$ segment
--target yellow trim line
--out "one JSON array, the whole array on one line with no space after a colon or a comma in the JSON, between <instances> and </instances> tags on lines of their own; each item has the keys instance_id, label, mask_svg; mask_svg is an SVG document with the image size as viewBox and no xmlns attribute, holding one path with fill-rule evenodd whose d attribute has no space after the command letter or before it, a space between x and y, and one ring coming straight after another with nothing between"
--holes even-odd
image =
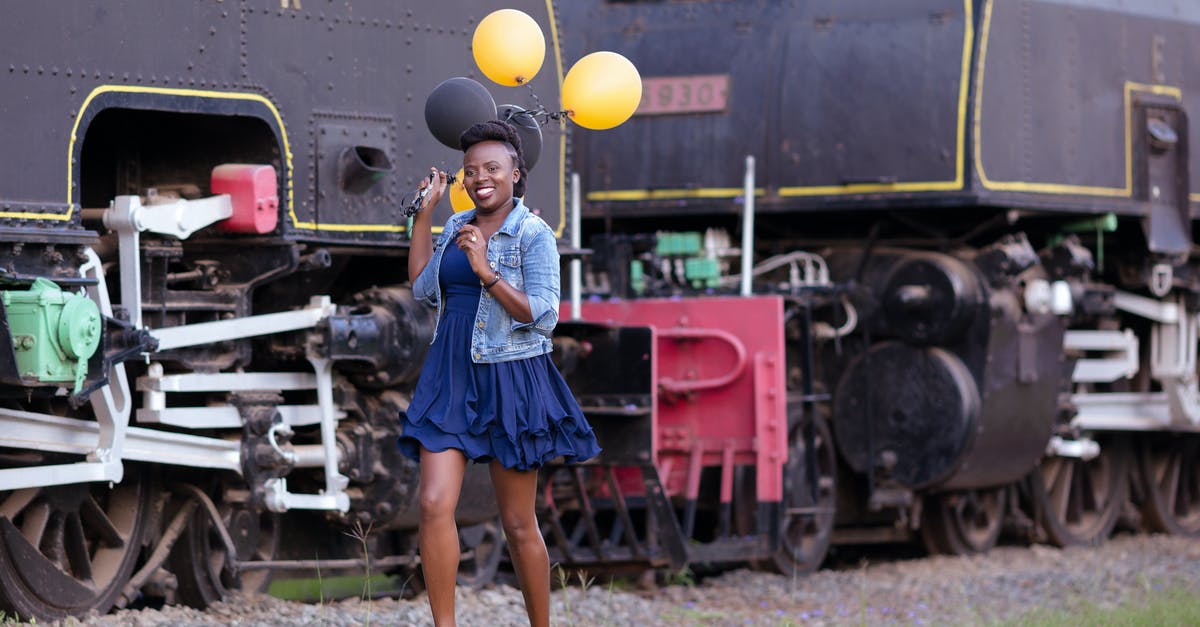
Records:
<instances>
[{"instance_id":1,"label":"yellow trim line","mask_svg":"<svg viewBox=\"0 0 1200 627\"><path fill-rule=\"evenodd\" d=\"M870 183L838 185L781 187L778 192L779 196L784 197L900 192L916 192L960 190L964 188L966 118L970 79L971 57L973 51L975 34L973 4L973 0L963 0L964 26L963 43L960 64L960 81L957 108L955 175L953 180L944 181L879 183Z\"/></svg>"},{"instance_id":2,"label":"yellow trim line","mask_svg":"<svg viewBox=\"0 0 1200 627\"><path fill-rule=\"evenodd\" d=\"M556 238L562 238L566 223L566 167L565 163L566 147L566 119L558 119L559 129L559 152L558 167L559 216L558 228L554 230ZM557 30L556 14L553 5L553 0L546 0L547 18L549 24L556 65L555 76L558 92L561 96L564 77L563 70L563 62Z\"/></svg>"},{"instance_id":3,"label":"yellow trim line","mask_svg":"<svg viewBox=\"0 0 1200 627\"><path fill-rule=\"evenodd\" d=\"M295 228L308 230L347 231L402 232L407 226L384 224L322 224L300 221L295 213L294 198L294 174L293 157L286 127L276 106L267 97L254 93L117 85L103 85L92 90L83 102L76 117L70 136L68 151L67 186L69 211L64 215L49 216L42 214L33 214L34 219L69 220L75 206L73 188L73 158L79 126L88 107L97 96L106 93L132 93L215 99L252 101L264 105L279 127L285 163L285 183L287 212ZM32 217L27 215L0 214L0 217Z\"/></svg>"},{"instance_id":4,"label":"yellow trim line","mask_svg":"<svg viewBox=\"0 0 1200 627\"><path fill-rule=\"evenodd\" d=\"M646 190L619 190L592 192L587 195L588 200L595 201L624 201L693 198L733 198L743 195L744 188L699 188L697 189L668 189ZM764 196L766 191L762 188L755 188L755 196Z\"/></svg>"},{"instance_id":5,"label":"yellow trim line","mask_svg":"<svg viewBox=\"0 0 1200 627\"><path fill-rule=\"evenodd\" d=\"M973 145L975 168L981 185L988 190L1068 195L1085 195L1122 198L1132 198L1133 175L1132 170L1132 96L1135 91L1171 97L1182 101L1182 90L1174 85L1148 84L1126 81L1123 85L1125 166L1125 178L1123 186L1116 187L1043 182L1013 181L995 181L987 176L982 157L981 138L982 98L993 4L993 0L987 0L984 7L974 98ZM1200 200L1200 194L1189 194L1189 200L1195 201Z\"/></svg>"},{"instance_id":6,"label":"yellow trim line","mask_svg":"<svg viewBox=\"0 0 1200 627\"><path fill-rule=\"evenodd\" d=\"M841 185L797 186L780 187L777 192L780 197L792 197L859 194L889 192L917 192L959 190L964 188L966 120L967 102L969 91L971 60L975 35L973 5L972 0L963 0L964 30L960 66L960 80L957 108L955 175L953 180L885 183L864 183ZM742 195L742 188L695 188L697 189L617 190L589 192L586 196L589 201L614 201L692 198L728 198ZM756 196L763 192L756 191Z\"/></svg>"},{"instance_id":7,"label":"yellow trim line","mask_svg":"<svg viewBox=\"0 0 1200 627\"><path fill-rule=\"evenodd\" d=\"M294 221L292 179L292 157L285 127L277 109L268 99L259 94L188 89L114 85L101 85L92 90L84 100L78 111L69 137L67 171L67 192L68 211L65 215L49 216L38 214L39 219L69 220L75 206L73 184L74 151L79 127L89 106L96 97L105 93L134 93L217 99L254 101L264 105L273 115L279 127L282 139L286 165L287 207ZM9 217L11 214L0 214L0 217Z\"/></svg>"}]
</instances>

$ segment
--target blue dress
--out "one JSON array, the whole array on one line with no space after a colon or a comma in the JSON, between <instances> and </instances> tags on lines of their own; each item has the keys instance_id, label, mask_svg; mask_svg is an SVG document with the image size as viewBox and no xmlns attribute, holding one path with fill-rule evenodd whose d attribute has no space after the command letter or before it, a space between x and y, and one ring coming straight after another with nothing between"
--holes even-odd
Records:
<instances>
[{"instance_id":1,"label":"blue dress","mask_svg":"<svg viewBox=\"0 0 1200 627\"><path fill-rule=\"evenodd\" d=\"M418 461L421 447L434 452L457 449L474 462L499 461L504 467L524 471L538 468L560 456L567 464L585 460L601 452L596 437L567 385L548 354L518 360L485 364L474 363L470 357L471 336L482 288L463 251L451 243L444 252L439 277L444 303L442 319L423 366L408 411L401 416L402 434L397 442L402 453Z\"/></svg>"}]
</instances>

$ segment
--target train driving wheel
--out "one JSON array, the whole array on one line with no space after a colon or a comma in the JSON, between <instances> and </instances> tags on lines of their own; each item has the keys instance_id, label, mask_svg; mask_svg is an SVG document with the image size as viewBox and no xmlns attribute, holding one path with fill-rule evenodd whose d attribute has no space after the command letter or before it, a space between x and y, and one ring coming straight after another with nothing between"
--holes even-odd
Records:
<instances>
[{"instance_id":1,"label":"train driving wheel","mask_svg":"<svg viewBox=\"0 0 1200 627\"><path fill-rule=\"evenodd\" d=\"M460 529L460 547L463 553L460 562L457 577L458 585L471 588L478 588L491 583L497 573L504 549L504 538L499 517L495 519Z\"/></svg>"},{"instance_id":2,"label":"train driving wheel","mask_svg":"<svg viewBox=\"0 0 1200 627\"><path fill-rule=\"evenodd\" d=\"M53 620L82 615L92 610L104 613L113 606L129 579L140 554L149 520L153 518L150 482L144 474L130 468L120 484L94 483L23 489L0 493L0 609L23 619Z\"/></svg>"},{"instance_id":3,"label":"train driving wheel","mask_svg":"<svg viewBox=\"0 0 1200 627\"><path fill-rule=\"evenodd\" d=\"M1094 545L1104 541L1111 534L1120 514L1128 493L1129 450L1127 444L1113 437L1101 441L1101 453L1091 460L1058 456L1045 458L1038 469L1034 470L1029 479L1030 491L1038 521L1048 540L1056 546Z\"/></svg>"},{"instance_id":4,"label":"train driving wheel","mask_svg":"<svg viewBox=\"0 0 1200 627\"><path fill-rule=\"evenodd\" d=\"M830 543L835 520L836 498L836 453L827 423L820 415L812 415L812 450L806 445L805 424L797 424L791 429L788 462L784 467L782 516L779 547L773 557L774 566L780 573L790 576L808 573L818 568L826 556Z\"/></svg>"},{"instance_id":5,"label":"train driving wheel","mask_svg":"<svg viewBox=\"0 0 1200 627\"><path fill-rule=\"evenodd\" d=\"M170 569L178 580L177 601L201 609L226 597L231 590L264 592L270 582L270 569L236 569L231 562L223 540L215 526L211 515L203 503L193 513L186 529L173 548L170 557ZM240 502L222 502L214 505L236 550L235 559L240 562L272 560L275 556L280 540L280 516L272 512L250 508Z\"/></svg>"},{"instance_id":6,"label":"train driving wheel","mask_svg":"<svg viewBox=\"0 0 1200 627\"><path fill-rule=\"evenodd\" d=\"M921 536L927 550L934 554L967 555L983 553L994 547L998 540L1001 531L1006 508L1007 487L965 490L931 496L925 502L922 517Z\"/></svg>"},{"instance_id":7,"label":"train driving wheel","mask_svg":"<svg viewBox=\"0 0 1200 627\"><path fill-rule=\"evenodd\" d=\"M1147 526L1155 531L1191 536L1200 536L1200 435L1175 435L1169 439L1147 440L1139 450L1137 462L1144 482L1141 509Z\"/></svg>"}]
</instances>

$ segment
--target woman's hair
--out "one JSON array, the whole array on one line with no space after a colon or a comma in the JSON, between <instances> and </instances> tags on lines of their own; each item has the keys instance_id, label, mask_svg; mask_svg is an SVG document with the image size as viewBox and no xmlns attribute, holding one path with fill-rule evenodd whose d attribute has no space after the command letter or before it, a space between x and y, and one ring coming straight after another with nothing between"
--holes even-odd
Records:
<instances>
[{"instance_id":1,"label":"woman's hair","mask_svg":"<svg viewBox=\"0 0 1200 627\"><path fill-rule=\"evenodd\" d=\"M514 184L513 192L514 196L523 198L525 194L527 171L522 151L521 140L515 128L510 124L501 120L493 120L474 124L461 134L460 139L461 149L465 152L473 145L486 141L497 141L507 145L511 157L520 174L519 180Z\"/></svg>"}]
</instances>

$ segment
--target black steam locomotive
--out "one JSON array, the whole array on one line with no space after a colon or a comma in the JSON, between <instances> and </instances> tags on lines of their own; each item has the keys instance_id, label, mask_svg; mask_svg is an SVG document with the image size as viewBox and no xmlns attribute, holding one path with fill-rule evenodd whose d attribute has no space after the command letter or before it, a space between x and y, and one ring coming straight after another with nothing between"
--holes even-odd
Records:
<instances>
[{"instance_id":1,"label":"black steam locomotive","mask_svg":"<svg viewBox=\"0 0 1200 627\"><path fill-rule=\"evenodd\" d=\"M405 196L431 163L454 172L462 156L435 141L422 116L426 97L442 80L477 73L469 51L475 24L497 7L482 3L348 2L282 1L70 2L10 7L0 25L3 170L0 177L0 288L5 302L0 357L0 611L48 620L126 604L147 594L201 606L219 597L231 586L260 587L274 570L361 568L365 557L383 569L413 566L416 466L396 453L397 422L432 332L432 315L413 300L406 278ZM547 72L521 89L492 86L495 102L527 107L558 100L561 55L548 1L508 2L536 19L547 35ZM547 222L563 233L563 132L550 125L530 191ZM465 548L485 571L499 559L494 503L484 494L472 497L472 480L460 514ZM369 528L371 556L337 531Z\"/></svg>"},{"instance_id":2,"label":"black steam locomotive","mask_svg":"<svg viewBox=\"0 0 1200 627\"><path fill-rule=\"evenodd\" d=\"M634 1L451 3L271 1L125 2L32 4L0 20L4 169L0 174L0 396L0 610L47 619L122 606L146 595L203 606L236 587L262 588L271 572L414 568L416 467L396 453L397 413L404 409L434 321L403 283L406 196L430 162L453 169L459 156L433 139L420 116L427 94L446 77L477 75L468 52L474 25L494 8L518 8L537 19L548 39L547 64L528 88L488 87L498 103L554 109L566 64L593 50L618 50L641 70L644 102L630 122L600 133L549 123L528 197L561 237L587 234L574 303L566 299L555 354L606 448L592 465L544 470L539 512L556 562L589 567L748 562L797 573L819 566L830 543L921 539L934 552L986 551L1006 525L1058 544L1101 542L1123 515L1153 529L1200 535L1196 360L1199 282L1187 142L1198 9L1169 2L987 0L638 2ZM489 580L503 545L486 480L469 474L459 515L465 583ZM583 229L567 229L568 206L578 204Z\"/></svg>"},{"instance_id":3,"label":"black steam locomotive","mask_svg":"<svg viewBox=\"0 0 1200 627\"><path fill-rule=\"evenodd\" d=\"M636 64L643 78L642 102L632 120L609 132L572 134L570 165L581 181L584 244L594 251L580 272L583 318L650 328L659 334L646 344L667 356L650 386L636 369L620 376L578 366L572 380L586 405L602 408L614 393L627 401L656 384L660 396L629 407L659 413L657 431L640 440L682 522L680 531L659 522L659 537L676 535L690 561L759 560L765 548L736 544L748 534L766 538L779 566L792 571L817 567L829 544L919 539L933 552L966 553L988 550L1006 528L1058 545L1100 543L1120 520L1154 530L1200 536L1200 412L1196 352L1200 306L1195 222L1200 195L1190 191L1189 118L1200 84L1192 59L1200 8L1171 2L988 0L663 2L635 1L564 4L559 13L569 58L589 49L618 49ZM761 398L726 407L713 400L731 388L678 391L680 382L715 379L710 363L733 360L713 344L733 340L695 337L704 304L735 297L746 304L731 317L754 315L751 300L771 296L780 300L787 371L777 378L746 371L761 389L786 386L787 462L751 469L721 456L738 437L704 427L763 418ZM624 505L612 492L589 487L598 533L567 534L586 563L588 546L612 559L638 553L625 532ZM565 345L581 355L631 349L627 338L581 330ZM768 322L722 330L748 343ZM775 436L760 427L744 445L758 451ZM783 472L781 491L763 483L762 472ZM656 313L664 301L695 305ZM654 503L650 487L636 494Z\"/></svg>"}]
</instances>

